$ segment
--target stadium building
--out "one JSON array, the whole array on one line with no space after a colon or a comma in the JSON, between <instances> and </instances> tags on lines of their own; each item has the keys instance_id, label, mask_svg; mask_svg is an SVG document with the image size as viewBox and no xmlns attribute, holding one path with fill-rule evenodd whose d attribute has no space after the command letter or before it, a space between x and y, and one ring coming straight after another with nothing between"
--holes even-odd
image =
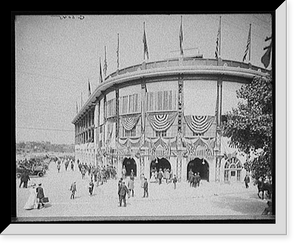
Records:
<instances>
[{"instance_id":1,"label":"stadium building","mask_svg":"<svg viewBox=\"0 0 300 248\"><path fill-rule=\"evenodd\" d=\"M98 85L78 112L72 122L75 126L75 158L81 162L98 166L107 165L115 166L119 176L124 165L127 175L133 169L135 176L139 178L142 173L149 179L151 168L169 168L178 177L179 181L186 181L190 168L194 172L200 172L201 178L210 182L227 182L242 181L246 172L243 166L246 158L236 149L228 146L228 138L222 137L220 126L223 115L237 105L236 91L241 85L250 83L255 76L266 76L270 71L247 63L218 59L206 59L201 56L194 56L186 57L180 56L176 58L152 62L144 62L140 64L118 70L106 77L104 81Z\"/></svg>"}]
</instances>

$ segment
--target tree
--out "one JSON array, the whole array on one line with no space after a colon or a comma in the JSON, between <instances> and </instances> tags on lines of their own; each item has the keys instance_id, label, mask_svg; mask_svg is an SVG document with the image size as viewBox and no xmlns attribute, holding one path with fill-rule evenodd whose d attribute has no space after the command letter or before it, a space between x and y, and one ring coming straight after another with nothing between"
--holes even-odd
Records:
<instances>
[{"instance_id":1,"label":"tree","mask_svg":"<svg viewBox=\"0 0 300 248\"><path fill-rule=\"evenodd\" d=\"M230 144L236 147L247 155L247 161L244 166L247 170L252 172L252 177L256 179L272 175L273 165L272 153L273 131L273 112L272 89L272 77L255 77L251 83L243 85L237 92L237 97L242 100L238 102L238 107L233 109L227 113L227 120L222 125L223 135L230 138Z\"/></svg>"}]
</instances>

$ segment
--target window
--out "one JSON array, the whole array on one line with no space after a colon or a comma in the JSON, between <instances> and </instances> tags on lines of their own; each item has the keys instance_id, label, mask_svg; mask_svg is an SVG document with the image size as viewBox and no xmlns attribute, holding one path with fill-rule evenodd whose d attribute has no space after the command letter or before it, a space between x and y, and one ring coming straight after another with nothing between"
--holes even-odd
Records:
<instances>
[{"instance_id":1,"label":"window","mask_svg":"<svg viewBox=\"0 0 300 248\"><path fill-rule=\"evenodd\" d=\"M110 99L112 100L107 101L106 106L106 111L107 109L106 116L108 118L112 117L116 115L116 103L115 99Z\"/></svg>"},{"instance_id":2,"label":"window","mask_svg":"<svg viewBox=\"0 0 300 248\"><path fill-rule=\"evenodd\" d=\"M176 91L169 90L167 91L147 92L146 99L147 105L146 103L147 110L148 112L155 111L176 111L177 109L177 104Z\"/></svg>"},{"instance_id":3,"label":"window","mask_svg":"<svg viewBox=\"0 0 300 248\"><path fill-rule=\"evenodd\" d=\"M155 134L156 132L156 137L166 137L167 135L167 131L156 131Z\"/></svg>"},{"instance_id":4,"label":"window","mask_svg":"<svg viewBox=\"0 0 300 248\"><path fill-rule=\"evenodd\" d=\"M231 177L236 177L236 180L239 181L241 180L241 175L242 165L239 159L235 157L230 157L232 158L228 158L225 164L224 169L224 181L226 182L231 180Z\"/></svg>"},{"instance_id":5,"label":"window","mask_svg":"<svg viewBox=\"0 0 300 248\"><path fill-rule=\"evenodd\" d=\"M137 94L131 94L133 95L129 95L121 97L120 98L119 104L120 104L119 110L121 115L127 114L138 113L140 112L140 106L139 95Z\"/></svg>"}]
</instances>

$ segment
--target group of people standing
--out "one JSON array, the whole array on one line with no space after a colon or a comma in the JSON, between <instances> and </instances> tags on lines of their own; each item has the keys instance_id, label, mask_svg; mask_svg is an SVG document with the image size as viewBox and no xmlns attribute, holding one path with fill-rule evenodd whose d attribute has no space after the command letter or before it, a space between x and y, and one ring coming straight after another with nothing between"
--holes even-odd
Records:
<instances>
[{"instance_id":1,"label":"group of people standing","mask_svg":"<svg viewBox=\"0 0 300 248\"><path fill-rule=\"evenodd\" d=\"M195 188L200 186L201 178L200 174L199 172L195 172L195 174L190 168L188 175L188 181L190 185L190 187L195 187Z\"/></svg>"}]
</instances>

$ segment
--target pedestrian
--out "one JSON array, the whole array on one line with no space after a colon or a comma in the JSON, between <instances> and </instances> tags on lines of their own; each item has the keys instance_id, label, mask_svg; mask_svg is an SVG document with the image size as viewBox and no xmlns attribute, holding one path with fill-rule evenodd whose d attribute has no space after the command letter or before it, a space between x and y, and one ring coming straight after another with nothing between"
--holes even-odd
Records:
<instances>
[{"instance_id":1,"label":"pedestrian","mask_svg":"<svg viewBox=\"0 0 300 248\"><path fill-rule=\"evenodd\" d=\"M199 187L200 186L201 176L200 178L200 174L201 173L197 172L196 177L196 186Z\"/></svg>"},{"instance_id":2,"label":"pedestrian","mask_svg":"<svg viewBox=\"0 0 300 248\"><path fill-rule=\"evenodd\" d=\"M37 204L38 204L37 200L36 185L37 184L33 184L30 188L30 190L29 188L30 193L29 197L24 207L24 209L29 210L36 208L37 208Z\"/></svg>"},{"instance_id":3,"label":"pedestrian","mask_svg":"<svg viewBox=\"0 0 300 248\"><path fill-rule=\"evenodd\" d=\"M130 180L128 182L129 196L130 194L133 198L134 196L134 178L130 178Z\"/></svg>"},{"instance_id":4,"label":"pedestrian","mask_svg":"<svg viewBox=\"0 0 300 248\"><path fill-rule=\"evenodd\" d=\"M122 181L122 183L119 188L118 192L119 198L119 204L120 208L122 206L122 202L124 203L124 207L126 207L126 196L127 194L129 199L130 198L129 191L125 183L125 181Z\"/></svg>"},{"instance_id":5,"label":"pedestrian","mask_svg":"<svg viewBox=\"0 0 300 248\"><path fill-rule=\"evenodd\" d=\"M192 181L193 177L193 173L192 169L190 169L188 175L188 180L190 184L191 187L191 183L193 180Z\"/></svg>"},{"instance_id":6,"label":"pedestrian","mask_svg":"<svg viewBox=\"0 0 300 248\"><path fill-rule=\"evenodd\" d=\"M59 159L57 162L57 166L58 174L60 172L61 166L61 161Z\"/></svg>"},{"instance_id":7,"label":"pedestrian","mask_svg":"<svg viewBox=\"0 0 300 248\"><path fill-rule=\"evenodd\" d=\"M90 196L92 196L93 192L94 186L93 180L91 180L88 187Z\"/></svg>"},{"instance_id":8,"label":"pedestrian","mask_svg":"<svg viewBox=\"0 0 300 248\"><path fill-rule=\"evenodd\" d=\"M267 202L267 206L262 213L262 215L272 215L273 213L272 207L272 203L273 202L269 201Z\"/></svg>"},{"instance_id":9,"label":"pedestrian","mask_svg":"<svg viewBox=\"0 0 300 248\"><path fill-rule=\"evenodd\" d=\"M37 209L41 209L39 208L44 207L43 198L45 197L43 187L42 189L42 185L43 184L39 183L37 188L36 189L37 196L38 202L38 203Z\"/></svg>"},{"instance_id":10,"label":"pedestrian","mask_svg":"<svg viewBox=\"0 0 300 248\"><path fill-rule=\"evenodd\" d=\"M141 188L143 188L144 182L144 173L142 173L140 177L140 182L141 184L140 183Z\"/></svg>"},{"instance_id":11,"label":"pedestrian","mask_svg":"<svg viewBox=\"0 0 300 248\"><path fill-rule=\"evenodd\" d=\"M148 197L149 193L148 195L148 183L147 178L144 178L144 184L143 189L144 187L144 193L143 198L146 197Z\"/></svg>"},{"instance_id":12,"label":"pedestrian","mask_svg":"<svg viewBox=\"0 0 300 248\"><path fill-rule=\"evenodd\" d=\"M72 160L70 162L71 170L74 171L74 164Z\"/></svg>"},{"instance_id":13,"label":"pedestrian","mask_svg":"<svg viewBox=\"0 0 300 248\"><path fill-rule=\"evenodd\" d=\"M247 188L250 186L248 185L250 182L250 178L248 174L247 173L244 179L246 189Z\"/></svg>"},{"instance_id":14,"label":"pedestrian","mask_svg":"<svg viewBox=\"0 0 300 248\"><path fill-rule=\"evenodd\" d=\"M76 187L76 182L73 182L71 185L70 189L71 193L70 199L74 199L75 198L75 194L77 190Z\"/></svg>"},{"instance_id":15,"label":"pedestrian","mask_svg":"<svg viewBox=\"0 0 300 248\"><path fill-rule=\"evenodd\" d=\"M166 169L165 175L166 183L168 184L169 183L170 175L169 169Z\"/></svg>"},{"instance_id":16,"label":"pedestrian","mask_svg":"<svg viewBox=\"0 0 300 248\"><path fill-rule=\"evenodd\" d=\"M174 185L174 189L176 189L177 178L175 174L173 177L173 181L172 179Z\"/></svg>"},{"instance_id":17,"label":"pedestrian","mask_svg":"<svg viewBox=\"0 0 300 248\"><path fill-rule=\"evenodd\" d=\"M22 173L20 180L19 189L22 185L23 183L23 188L27 188L28 183L29 179L30 181L29 172L26 171Z\"/></svg>"},{"instance_id":18,"label":"pedestrian","mask_svg":"<svg viewBox=\"0 0 300 248\"><path fill-rule=\"evenodd\" d=\"M162 169L159 169L158 176L157 175L159 182L159 186L162 182L163 174Z\"/></svg>"},{"instance_id":19,"label":"pedestrian","mask_svg":"<svg viewBox=\"0 0 300 248\"><path fill-rule=\"evenodd\" d=\"M134 172L132 168L130 174L130 179L132 179L133 178L134 180Z\"/></svg>"}]
</instances>

